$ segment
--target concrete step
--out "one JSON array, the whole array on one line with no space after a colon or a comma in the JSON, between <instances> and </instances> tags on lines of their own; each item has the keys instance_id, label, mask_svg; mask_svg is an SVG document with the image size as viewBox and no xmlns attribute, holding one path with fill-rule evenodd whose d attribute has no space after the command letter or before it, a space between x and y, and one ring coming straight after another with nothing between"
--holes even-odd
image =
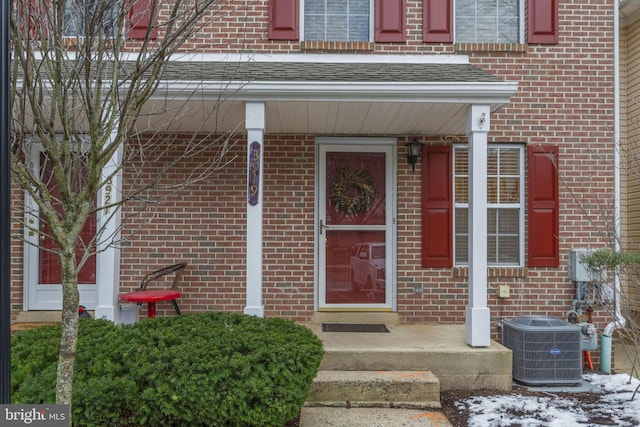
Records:
<instances>
[{"instance_id":1,"label":"concrete step","mask_svg":"<svg viewBox=\"0 0 640 427\"><path fill-rule=\"evenodd\" d=\"M438 379L429 371L339 371L321 370L312 384L305 405L310 406L355 407L400 408L440 408L440 387Z\"/></svg>"},{"instance_id":2,"label":"concrete step","mask_svg":"<svg viewBox=\"0 0 640 427\"><path fill-rule=\"evenodd\" d=\"M416 409L378 408L357 408L303 407L301 413L299 427L453 427L442 412Z\"/></svg>"}]
</instances>

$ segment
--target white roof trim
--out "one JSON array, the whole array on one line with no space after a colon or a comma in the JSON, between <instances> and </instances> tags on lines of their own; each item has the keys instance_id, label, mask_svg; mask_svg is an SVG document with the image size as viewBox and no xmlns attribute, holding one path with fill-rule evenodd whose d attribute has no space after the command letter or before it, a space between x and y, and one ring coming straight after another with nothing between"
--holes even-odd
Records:
<instances>
[{"instance_id":1,"label":"white roof trim","mask_svg":"<svg viewBox=\"0 0 640 427\"><path fill-rule=\"evenodd\" d=\"M173 99L188 100L196 93L206 98L219 99L222 92L230 99L261 101L335 101L396 102L426 102L506 104L517 91L518 84L514 82L435 83L353 82L202 82L167 81L164 87L159 87L155 98L169 96Z\"/></svg>"}]
</instances>

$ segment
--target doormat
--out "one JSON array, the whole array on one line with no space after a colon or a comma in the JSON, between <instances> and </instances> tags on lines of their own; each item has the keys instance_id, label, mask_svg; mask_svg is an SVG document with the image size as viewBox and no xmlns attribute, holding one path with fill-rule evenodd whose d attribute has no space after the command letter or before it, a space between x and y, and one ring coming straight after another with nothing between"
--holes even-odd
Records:
<instances>
[{"instance_id":1,"label":"doormat","mask_svg":"<svg viewBox=\"0 0 640 427\"><path fill-rule=\"evenodd\" d=\"M389 331L385 324L360 324L338 323L322 323L322 331L325 332L381 332L388 333Z\"/></svg>"}]
</instances>

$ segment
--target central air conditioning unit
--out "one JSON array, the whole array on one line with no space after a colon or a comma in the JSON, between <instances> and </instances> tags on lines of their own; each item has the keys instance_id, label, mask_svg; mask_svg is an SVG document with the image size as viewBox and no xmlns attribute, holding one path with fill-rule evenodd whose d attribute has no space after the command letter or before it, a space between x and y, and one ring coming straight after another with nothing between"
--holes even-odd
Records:
<instances>
[{"instance_id":1,"label":"central air conditioning unit","mask_svg":"<svg viewBox=\"0 0 640 427\"><path fill-rule=\"evenodd\" d=\"M560 318L541 316L524 316L513 319L502 320L502 344L512 350L512 368L514 380L529 385L576 384L582 381L582 331L580 326L570 324Z\"/></svg>"}]
</instances>

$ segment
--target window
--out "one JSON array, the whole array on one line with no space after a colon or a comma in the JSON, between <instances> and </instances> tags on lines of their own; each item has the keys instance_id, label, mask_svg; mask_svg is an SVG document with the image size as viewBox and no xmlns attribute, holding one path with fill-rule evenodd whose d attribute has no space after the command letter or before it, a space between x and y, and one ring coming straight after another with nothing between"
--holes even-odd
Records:
<instances>
[{"instance_id":1,"label":"window","mask_svg":"<svg viewBox=\"0 0 640 427\"><path fill-rule=\"evenodd\" d=\"M514 266L521 266L524 252L523 237L524 212L523 179L524 174L523 161L523 148L511 146L489 146L487 163L487 261L489 265ZM455 265L468 265L468 151L466 145L454 148L454 241Z\"/></svg>"},{"instance_id":2,"label":"window","mask_svg":"<svg viewBox=\"0 0 640 427\"><path fill-rule=\"evenodd\" d=\"M525 188L524 175L524 147L512 144L494 144L488 146L487 185L487 241L488 261L489 265L512 266L521 266L525 265L523 240L527 239L527 255L526 264L530 267L559 267L559 198L558 175L559 154L557 146L532 144L527 147L527 178L526 182L527 210L526 222L527 232L525 236L524 199ZM468 264L468 153L465 145L424 145L422 159L422 267L448 267Z\"/></svg>"},{"instance_id":3,"label":"window","mask_svg":"<svg viewBox=\"0 0 640 427\"><path fill-rule=\"evenodd\" d=\"M381 43L402 43L406 41L406 30L407 12L406 0L269 0L269 12L268 37L272 40L297 40L316 41L369 42L373 41Z\"/></svg>"},{"instance_id":4,"label":"window","mask_svg":"<svg viewBox=\"0 0 640 427\"><path fill-rule=\"evenodd\" d=\"M526 2L526 9L524 0L423 0L423 41L427 43L454 43L454 20L455 22L455 43L523 43L525 27L527 32L526 42L530 44L557 44L559 39L558 10L558 0L530 0Z\"/></svg>"},{"instance_id":5,"label":"window","mask_svg":"<svg viewBox=\"0 0 640 427\"><path fill-rule=\"evenodd\" d=\"M455 42L483 43L517 43L521 41L520 19L522 7L519 0L455 0Z\"/></svg>"},{"instance_id":6,"label":"window","mask_svg":"<svg viewBox=\"0 0 640 427\"><path fill-rule=\"evenodd\" d=\"M66 0L63 23L63 35L69 37L89 36L93 34L97 35L97 32L84 31L87 24L90 28L99 28L96 22L102 22L102 28L105 37L113 37L114 26L116 23L116 15L118 12L118 2L114 2L109 0Z\"/></svg>"},{"instance_id":7,"label":"window","mask_svg":"<svg viewBox=\"0 0 640 427\"><path fill-rule=\"evenodd\" d=\"M371 0L304 0L303 28L304 40L323 41L369 41L371 31Z\"/></svg>"}]
</instances>

